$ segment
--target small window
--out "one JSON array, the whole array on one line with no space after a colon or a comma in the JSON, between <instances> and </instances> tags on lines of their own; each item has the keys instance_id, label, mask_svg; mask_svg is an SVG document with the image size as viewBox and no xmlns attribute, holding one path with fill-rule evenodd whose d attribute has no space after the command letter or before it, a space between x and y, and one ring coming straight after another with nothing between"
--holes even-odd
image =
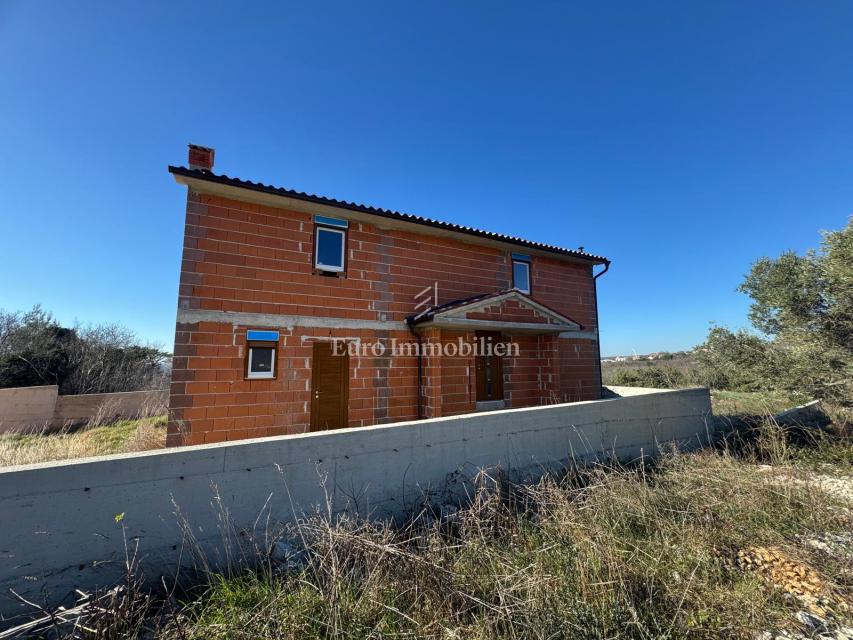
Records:
<instances>
[{"instance_id":1,"label":"small window","mask_svg":"<svg viewBox=\"0 0 853 640\"><path fill-rule=\"evenodd\" d=\"M525 261L517 260L513 260L512 264L513 268L513 284L514 288L523 293L528 294L530 293L530 263Z\"/></svg>"},{"instance_id":2,"label":"small window","mask_svg":"<svg viewBox=\"0 0 853 640\"><path fill-rule=\"evenodd\" d=\"M345 248L345 237L346 231L343 229L337 229L321 226L315 226L315 266L318 270L334 272L344 272Z\"/></svg>"},{"instance_id":3,"label":"small window","mask_svg":"<svg viewBox=\"0 0 853 640\"><path fill-rule=\"evenodd\" d=\"M249 342L247 346L247 372L246 377L249 379L275 379L276 348L276 343L272 342Z\"/></svg>"}]
</instances>

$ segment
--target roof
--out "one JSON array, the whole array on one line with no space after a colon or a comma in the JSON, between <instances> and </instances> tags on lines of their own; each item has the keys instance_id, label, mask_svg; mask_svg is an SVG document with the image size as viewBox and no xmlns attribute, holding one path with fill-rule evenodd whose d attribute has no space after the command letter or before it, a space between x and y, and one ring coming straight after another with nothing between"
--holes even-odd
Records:
<instances>
[{"instance_id":1,"label":"roof","mask_svg":"<svg viewBox=\"0 0 853 640\"><path fill-rule=\"evenodd\" d=\"M411 325L415 325L432 321L438 316L442 316L451 312L462 310L466 307L477 307L487 302L501 302L506 299L514 299L545 314L552 319L566 325L571 325L578 330L584 328L579 323L513 288L511 288L455 300L432 307L421 312L407 317L406 321Z\"/></svg>"},{"instance_id":2,"label":"roof","mask_svg":"<svg viewBox=\"0 0 853 640\"><path fill-rule=\"evenodd\" d=\"M610 264L607 258L589 253L580 249L568 249L498 233L483 230L406 213L336 199L307 193L281 187L277 187L231 177L206 170L174 166L169 165L168 169L173 175L186 177L264 193L283 196L323 205L332 206L386 218L418 224L512 244L523 247L564 256L568 256L588 261L594 264Z\"/></svg>"},{"instance_id":3,"label":"roof","mask_svg":"<svg viewBox=\"0 0 853 640\"><path fill-rule=\"evenodd\" d=\"M479 294L466 298L459 299L429 308L419 313L407 317L407 321L416 324L430 319L439 313L478 302L484 301L510 292L513 289L505 289L490 293Z\"/></svg>"}]
</instances>

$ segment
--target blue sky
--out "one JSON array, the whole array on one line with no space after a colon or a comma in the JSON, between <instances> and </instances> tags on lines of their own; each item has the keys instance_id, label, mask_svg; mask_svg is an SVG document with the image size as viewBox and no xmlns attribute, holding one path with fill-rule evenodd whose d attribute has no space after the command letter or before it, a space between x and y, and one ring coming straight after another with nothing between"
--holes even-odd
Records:
<instances>
[{"instance_id":1,"label":"blue sky","mask_svg":"<svg viewBox=\"0 0 853 640\"><path fill-rule=\"evenodd\" d=\"M166 172L166 164L184 164L187 142L216 147L218 172L382 206L608 255L614 266L599 282L603 354L687 348L701 341L710 323L744 326L748 300L734 290L757 256L817 245L820 229L840 229L853 209L853 2L839 1L528 3L396 2L392 3L42 2L0 0L0 225L4 260L0 261L0 309L27 309L39 302L67 323L117 321L172 349L185 195Z\"/></svg>"}]
</instances>

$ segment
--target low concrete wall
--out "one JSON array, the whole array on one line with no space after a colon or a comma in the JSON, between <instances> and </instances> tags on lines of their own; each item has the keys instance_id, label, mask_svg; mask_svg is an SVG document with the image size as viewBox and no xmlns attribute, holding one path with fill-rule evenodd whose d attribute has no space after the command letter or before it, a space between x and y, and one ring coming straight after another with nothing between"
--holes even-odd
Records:
<instances>
[{"instance_id":1,"label":"low concrete wall","mask_svg":"<svg viewBox=\"0 0 853 640\"><path fill-rule=\"evenodd\" d=\"M151 415L157 413L156 408L160 409L159 413L165 413L168 406L168 390L159 390L155 391L143 391L97 394L58 396L52 421L54 425L61 426L88 421L91 417L101 417L106 420L121 417L136 417L141 414Z\"/></svg>"},{"instance_id":2,"label":"low concrete wall","mask_svg":"<svg viewBox=\"0 0 853 640\"><path fill-rule=\"evenodd\" d=\"M617 386L609 385L604 387L604 389L610 391L615 397L627 397L639 395L644 395L652 393L657 393L675 391L672 389L666 389L624 386Z\"/></svg>"},{"instance_id":3,"label":"low concrete wall","mask_svg":"<svg viewBox=\"0 0 853 640\"><path fill-rule=\"evenodd\" d=\"M144 391L58 396L58 387L54 386L0 389L0 433L30 431L48 428L53 429L85 423L94 418L105 421L117 418L130 418L167 412L169 390Z\"/></svg>"},{"instance_id":4,"label":"low concrete wall","mask_svg":"<svg viewBox=\"0 0 853 640\"><path fill-rule=\"evenodd\" d=\"M822 427L831 423L831 420L824 410L821 400L815 400L804 405L798 406L780 413L774 416L774 420L781 426L818 426Z\"/></svg>"},{"instance_id":5,"label":"low concrete wall","mask_svg":"<svg viewBox=\"0 0 853 640\"><path fill-rule=\"evenodd\" d=\"M648 393L626 398L489 412L388 425L189 447L160 451L0 470L0 513L4 513L0 534L0 613L10 617L26 608L4 595L11 589L32 600L52 606L68 598L75 588L106 586L121 578L125 555L125 540L138 541L142 567L149 578L174 574L184 538L176 513L178 509L201 548L215 557L222 544L221 515L225 510L236 528L251 531L261 521L286 522L330 500L333 510L375 515L398 513L427 493L452 488L451 478L472 478L479 468L497 467L535 476L572 458L584 462L611 451L625 460L655 454L663 443L675 441L694 447L710 438L711 411L709 394L706 388ZM119 525L115 516L124 513Z\"/></svg>"},{"instance_id":6,"label":"low concrete wall","mask_svg":"<svg viewBox=\"0 0 853 640\"><path fill-rule=\"evenodd\" d=\"M17 431L29 427L43 428L52 421L59 387L53 386L24 387L4 389L0 389L0 433L11 431Z\"/></svg>"}]
</instances>

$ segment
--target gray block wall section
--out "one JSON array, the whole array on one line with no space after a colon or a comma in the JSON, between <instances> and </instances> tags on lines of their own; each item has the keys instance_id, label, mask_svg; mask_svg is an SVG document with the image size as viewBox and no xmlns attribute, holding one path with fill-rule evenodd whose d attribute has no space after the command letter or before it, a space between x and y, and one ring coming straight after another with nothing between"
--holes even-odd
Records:
<instances>
[{"instance_id":1,"label":"gray block wall section","mask_svg":"<svg viewBox=\"0 0 853 640\"><path fill-rule=\"evenodd\" d=\"M167 411L169 390L138 391L98 394L58 395L58 386L52 386L0 389L0 433L54 430L87 422L95 416L104 420L120 417L132 418Z\"/></svg>"},{"instance_id":2,"label":"gray block wall section","mask_svg":"<svg viewBox=\"0 0 853 640\"><path fill-rule=\"evenodd\" d=\"M10 588L36 602L52 605L72 600L73 590L109 586L122 577L125 548L122 525L128 540L136 540L147 578L175 572L182 543L182 530L175 510L179 509L201 547L213 554L222 542L214 491L236 527L252 528L265 509L275 521L287 522L326 503L328 494L337 512L353 508L355 496L360 514L398 514L427 491L445 489L449 477L473 477L479 468L497 467L536 475L571 458L584 461L612 452L625 460L656 454L665 443L675 441L692 448L707 442L714 430L708 389L673 390L659 391L616 399L500 411L379 426L191 447L0 470L0 613L6 620L0 626L12 626L8 618L28 610L10 596Z\"/></svg>"}]
</instances>

